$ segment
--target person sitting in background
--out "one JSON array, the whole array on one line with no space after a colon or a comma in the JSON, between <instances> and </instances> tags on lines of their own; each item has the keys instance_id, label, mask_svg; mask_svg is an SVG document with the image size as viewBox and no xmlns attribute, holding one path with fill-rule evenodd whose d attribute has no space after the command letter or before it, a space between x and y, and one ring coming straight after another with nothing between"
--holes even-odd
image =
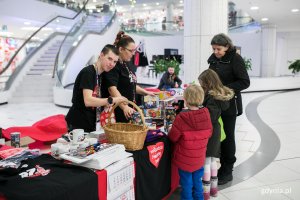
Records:
<instances>
[{"instance_id":1,"label":"person sitting in background","mask_svg":"<svg viewBox=\"0 0 300 200\"><path fill-rule=\"evenodd\" d=\"M158 89L162 90L166 90L170 88L179 88L181 86L182 82L180 78L174 73L175 71L176 70L172 67L168 67L168 71L164 73L161 79L159 84Z\"/></svg>"}]
</instances>

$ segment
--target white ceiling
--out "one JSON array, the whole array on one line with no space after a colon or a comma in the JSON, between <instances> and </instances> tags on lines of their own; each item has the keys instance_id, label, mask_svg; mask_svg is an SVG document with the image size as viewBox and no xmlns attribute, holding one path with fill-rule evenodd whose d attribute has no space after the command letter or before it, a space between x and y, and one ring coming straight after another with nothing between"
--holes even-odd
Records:
<instances>
[{"instance_id":1,"label":"white ceiling","mask_svg":"<svg viewBox=\"0 0 300 200\"><path fill-rule=\"evenodd\" d=\"M292 13L290 9L296 9L296 8L300 10L300 0L231 0L236 4L236 8L241 9L249 14L253 18L258 22L262 23L268 23L276 25L278 31L300 31L300 12ZM251 10L250 7L252 6L257 6L260 8L257 10ZM266 22L261 21L262 18L267 18L270 19Z\"/></svg>"}]
</instances>

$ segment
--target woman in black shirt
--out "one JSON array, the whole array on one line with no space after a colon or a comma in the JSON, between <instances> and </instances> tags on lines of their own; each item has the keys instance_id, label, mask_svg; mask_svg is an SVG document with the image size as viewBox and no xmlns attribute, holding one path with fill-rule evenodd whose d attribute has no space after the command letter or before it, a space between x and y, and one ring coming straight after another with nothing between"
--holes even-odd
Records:
<instances>
[{"instance_id":1,"label":"woman in black shirt","mask_svg":"<svg viewBox=\"0 0 300 200\"><path fill-rule=\"evenodd\" d=\"M112 70L103 74L103 81L101 89L101 92L104 97L110 96L114 97L125 96L128 100L132 101L136 101L136 94L145 95L155 95L151 92L149 92L138 86L137 85L137 79L135 74L130 67L128 63L136 52L136 48L134 40L130 36L126 35L122 30L117 35L114 44L117 48L119 52L119 60L116 65L116 67ZM115 109L116 122L128 122L128 118L136 111L128 105L124 103Z\"/></svg>"}]
</instances>

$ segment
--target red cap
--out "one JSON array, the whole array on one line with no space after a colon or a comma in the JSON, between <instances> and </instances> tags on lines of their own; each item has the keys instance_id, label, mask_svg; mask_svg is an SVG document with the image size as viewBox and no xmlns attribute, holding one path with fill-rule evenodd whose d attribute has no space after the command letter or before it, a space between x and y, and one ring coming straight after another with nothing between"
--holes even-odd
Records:
<instances>
[{"instance_id":1,"label":"red cap","mask_svg":"<svg viewBox=\"0 0 300 200\"><path fill-rule=\"evenodd\" d=\"M10 139L10 134L14 132L19 132L21 133L20 137L23 137L28 136L36 140L46 142L55 140L60 137L67 132L67 124L65 120L65 116L61 114L58 115L50 116L35 123L31 126L21 127L12 127L5 129L2 130L2 133L5 138Z\"/></svg>"}]
</instances>

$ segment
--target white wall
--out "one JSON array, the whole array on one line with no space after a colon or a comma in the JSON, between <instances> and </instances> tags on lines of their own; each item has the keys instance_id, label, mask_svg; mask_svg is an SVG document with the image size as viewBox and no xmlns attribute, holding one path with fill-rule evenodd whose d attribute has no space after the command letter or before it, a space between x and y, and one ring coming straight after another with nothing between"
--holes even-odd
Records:
<instances>
[{"instance_id":1,"label":"white wall","mask_svg":"<svg viewBox=\"0 0 300 200\"><path fill-rule=\"evenodd\" d=\"M248 71L249 76L260 76L261 56L261 35L260 31L253 31L255 32L237 33L229 33L229 35L232 40L234 45L236 46L240 46L241 48L241 53L242 57L251 58L252 60L252 70Z\"/></svg>"},{"instance_id":2,"label":"white wall","mask_svg":"<svg viewBox=\"0 0 300 200\"><path fill-rule=\"evenodd\" d=\"M277 32L276 45L276 60L274 68L275 76L289 76L294 74L288 68L289 64L288 61L293 61L296 59L300 59L300 32ZM261 60L261 32L257 31L258 32L242 33L230 33L229 35L233 41L234 45L241 46L242 57L252 58L252 71L248 71L250 76L260 76Z\"/></svg>"},{"instance_id":3,"label":"white wall","mask_svg":"<svg viewBox=\"0 0 300 200\"><path fill-rule=\"evenodd\" d=\"M142 39L145 41L145 46L148 59L149 63L152 58L153 55L164 55L164 49L170 48L173 49L178 49L178 53L181 55L183 55L183 35L165 36L144 36L133 34L129 34L135 41L137 45Z\"/></svg>"},{"instance_id":4,"label":"white wall","mask_svg":"<svg viewBox=\"0 0 300 200\"><path fill-rule=\"evenodd\" d=\"M300 59L300 32L281 32L277 33L277 54L276 52L277 58L281 58L280 60L278 59L277 66L279 73L281 73L277 75L285 76L286 75L292 75L292 71L288 69L289 64L288 61L293 61L297 59Z\"/></svg>"}]
</instances>

